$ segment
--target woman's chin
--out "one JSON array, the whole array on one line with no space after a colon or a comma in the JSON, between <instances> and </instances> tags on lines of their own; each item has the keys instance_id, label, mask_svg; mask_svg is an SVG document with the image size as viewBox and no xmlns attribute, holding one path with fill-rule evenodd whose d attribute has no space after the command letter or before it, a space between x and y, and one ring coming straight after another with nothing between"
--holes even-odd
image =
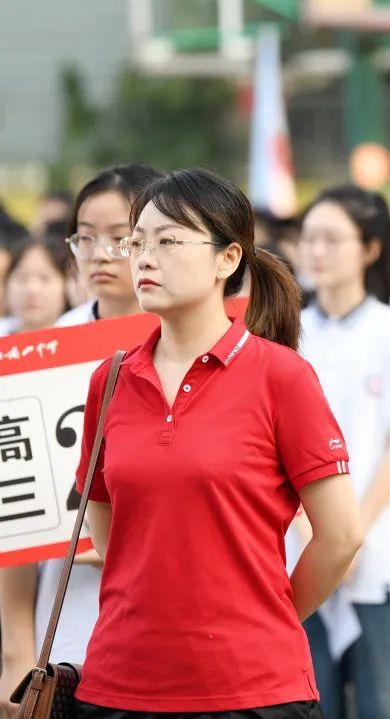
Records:
<instances>
[{"instance_id":1,"label":"woman's chin","mask_svg":"<svg viewBox=\"0 0 390 719\"><path fill-rule=\"evenodd\" d=\"M138 296L139 305L142 311L147 312L157 313L158 314L162 304L151 297L142 296Z\"/></svg>"}]
</instances>

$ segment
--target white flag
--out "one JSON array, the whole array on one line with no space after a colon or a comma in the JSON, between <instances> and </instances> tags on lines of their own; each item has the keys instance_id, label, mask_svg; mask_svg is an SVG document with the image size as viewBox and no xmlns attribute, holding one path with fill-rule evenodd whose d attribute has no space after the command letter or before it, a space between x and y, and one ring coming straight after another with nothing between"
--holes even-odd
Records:
<instances>
[{"instance_id":1,"label":"white flag","mask_svg":"<svg viewBox=\"0 0 390 719\"><path fill-rule=\"evenodd\" d=\"M249 187L251 200L254 207L267 210L278 217L286 217L295 214L297 208L289 139L283 93L280 54L280 41L278 28L274 25L264 25L259 32L255 75L251 130Z\"/></svg>"}]
</instances>

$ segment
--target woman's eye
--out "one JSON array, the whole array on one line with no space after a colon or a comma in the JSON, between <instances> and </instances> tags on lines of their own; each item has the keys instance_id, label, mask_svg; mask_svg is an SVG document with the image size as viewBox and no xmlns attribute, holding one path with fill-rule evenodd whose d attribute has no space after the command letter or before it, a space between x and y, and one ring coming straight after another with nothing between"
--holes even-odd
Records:
<instances>
[{"instance_id":1,"label":"woman's eye","mask_svg":"<svg viewBox=\"0 0 390 719\"><path fill-rule=\"evenodd\" d=\"M78 243L83 244L88 244L93 242L92 238L88 236L78 235L77 238Z\"/></svg>"},{"instance_id":2,"label":"woman's eye","mask_svg":"<svg viewBox=\"0 0 390 719\"><path fill-rule=\"evenodd\" d=\"M137 239L132 239L129 243L130 247L134 249L137 249L141 247L141 240Z\"/></svg>"},{"instance_id":3,"label":"woman's eye","mask_svg":"<svg viewBox=\"0 0 390 719\"><path fill-rule=\"evenodd\" d=\"M166 237L168 238L160 238L159 242L160 246L165 246L165 247L169 246L173 246L175 245L177 241L173 238L172 238Z\"/></svg>"}]
</instances>

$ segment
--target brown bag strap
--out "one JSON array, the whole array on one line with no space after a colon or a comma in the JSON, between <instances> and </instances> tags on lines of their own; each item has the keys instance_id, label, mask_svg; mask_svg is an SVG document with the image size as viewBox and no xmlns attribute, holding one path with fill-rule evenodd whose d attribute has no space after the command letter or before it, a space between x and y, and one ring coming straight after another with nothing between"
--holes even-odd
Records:
<instances>
[{"instance_id":1,"label":"brown bag strap","mask_svg":"<svg viewBox=\"0 0 390 719\"><path fill-rule=\"evenodd\" d=\"M108 406L114 391L121 363L126 352L122 351L117 351L112 361L107 380L98 423L84 488L69 548L65 560L45 637L36 669L46 670L52 647L69 580L78 541L86 510L89 495L103 437L104 422Z\"/></svg>"}]
</instances>

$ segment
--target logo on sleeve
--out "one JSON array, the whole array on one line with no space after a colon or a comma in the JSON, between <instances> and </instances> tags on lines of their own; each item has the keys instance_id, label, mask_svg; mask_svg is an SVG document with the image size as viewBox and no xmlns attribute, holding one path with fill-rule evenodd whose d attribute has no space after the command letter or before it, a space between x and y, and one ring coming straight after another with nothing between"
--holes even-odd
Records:
<instances>
[{"instance_id":1,"label":"logo on sleeve","mask_svg":"<svg viewBox=\"0 0 390 719\"><path fill-rule=\"evenodd\" d=\"M341 449L343 448L343 444L341 440L339 439L330 439L329 443L329 447L331 451Z\"/></svg>"}]
</instances>

